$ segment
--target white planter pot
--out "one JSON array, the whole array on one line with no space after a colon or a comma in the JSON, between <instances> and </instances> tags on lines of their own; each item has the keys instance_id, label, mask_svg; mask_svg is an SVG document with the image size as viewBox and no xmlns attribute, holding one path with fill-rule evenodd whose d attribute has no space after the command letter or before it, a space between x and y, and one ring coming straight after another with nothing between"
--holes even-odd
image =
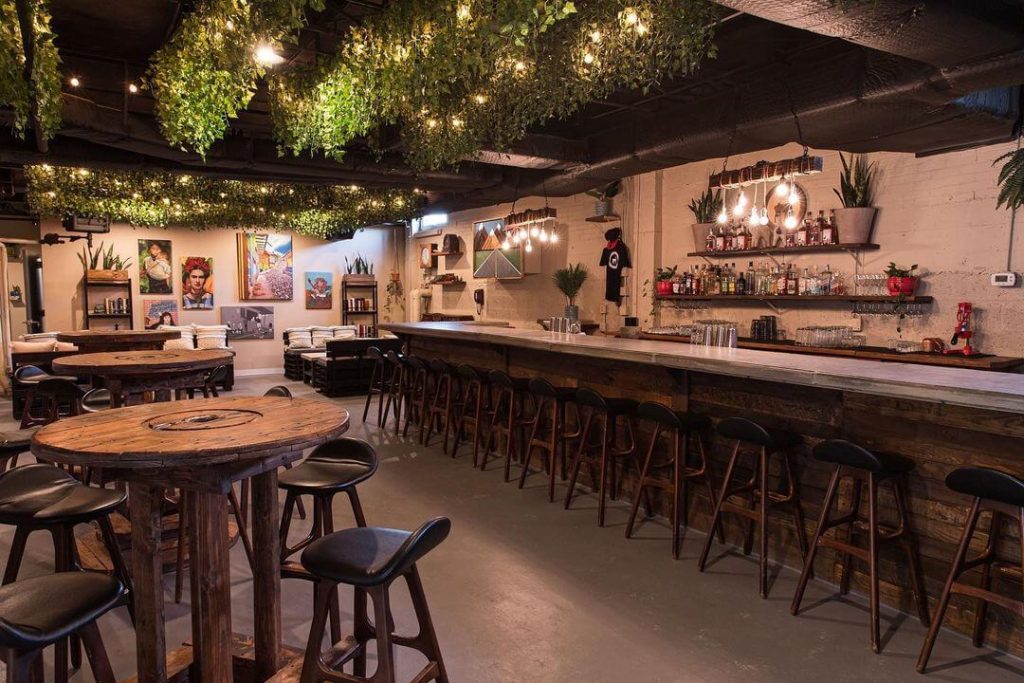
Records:
<instances>
[{"instance_id":1,"label":"white planter pot","mask_svg":"<svg viewBox=\"0 0 1024 683\"><path fill-rule=\"evenodd\" d=\"M693 250L697 252L705 251L706 247L706 238L710 230L714 227L715 223L697 223L691 224L691 228L693 236L694 248Z\"/></svg>"},{"instance_id":2,"label":"white planter pot","mask_svg":"<svg viewBox=\"0 0 1024 683\"><path fill-rule=\"evenodd\" d=\"M873 226L877 212L877 208L871 207L857 207L855 208L838 208L834 210L839 242L843 244L865 244L871 242Z\"/></svg>"},{"instance_id":3,"label":"white planter pot","mask_svg":"<svg viewBox=\"0 0 1024 683\"><path fill-rule=\"evenodd\" d=\"M612 214L612 200L599 200L594 202L594 217L603 217Z\"/></svg>"}]
</instances>

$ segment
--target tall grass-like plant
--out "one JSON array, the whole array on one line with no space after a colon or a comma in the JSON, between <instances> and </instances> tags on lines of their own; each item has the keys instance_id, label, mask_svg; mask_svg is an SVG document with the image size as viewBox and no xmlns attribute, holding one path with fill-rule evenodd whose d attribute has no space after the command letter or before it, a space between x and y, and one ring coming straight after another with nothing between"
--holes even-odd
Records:
<instances>
[{"instance_id":1,"label":"tall grass-like plant","mask_svg":"<svg viewBox=\"0 0 1024 683\"><path fill-rule=\"evenodd\" d=\"M576 264L569 264L568 267L559 269L554 272L552 278L555 285L559 290L567 299L568 305L575 306L577 296L588 277L589 273L587 269L583 264L578 263Z\"/></svg>"},{"instance_id":2,"label":"tall grass-like plant","mask_svg":"<svg viewBox=\"0 0 1024 683\"><path fill-rule=\"evenodd\" d=\"M864 208L873 206L874 195L873 197L875 171L874 164L866 162L862 155L851 155L849 162L840 152L843 171L840 176L840 189L833 189L845 208Z\"/></svg>"},{"instance_id":3,"label":"tall grass-like plant","mask_svg":"<svg viewBox=\"0 0 1024 683\"><path fill-rule=\"evenodd\" d=\"M994 163L1006 160L998 176L998 183L1000 187L997 204L997 208L1005 206L1007 209L1014 210L1024 206L1024 147L998 157Z\"/></svg>"},{"instance_id":4,"label":"tall grass-like plant","mask_svg":"<svg viewBox=\"0 0 1024 683\"><path fill-rule=\"evenodd\" d=\"M689 208L694 215L697 223L702 224L712 223L716 221L717 215L721 212L723 205L723 201L721 190L717 190L713 193L709 187L703 194L696 198L692 199L689 204Z\"/></svg>"}]
</instances>

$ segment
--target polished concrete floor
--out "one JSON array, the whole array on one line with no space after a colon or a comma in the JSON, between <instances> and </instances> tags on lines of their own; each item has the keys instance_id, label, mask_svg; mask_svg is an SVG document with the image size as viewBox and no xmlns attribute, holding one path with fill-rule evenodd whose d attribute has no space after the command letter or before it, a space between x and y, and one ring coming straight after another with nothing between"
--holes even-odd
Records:
<instances>
[{"instance_id":1,"label":"polished concrete floor","mask_svg":"<svg viewBox=\"0 0 1024 683\"><path fill-rule=\"evenodd\" d=\"M338 400L353 413L351 435L366 439L378 449L382 463L379 472L359 489L369 524L413 529L432 516L445 515L453 520L452 536L421 563L421 572L452 683L515 683L822 682L903 681L922 680L995 683L1022 679L1024 661L989 650L973 648L967 639L944 632L938 642L927 679L917 675L913 668L924 633L916 618L884 612L885 652L875 656L869 648L866 604L857 598L833 599L830 585L811 584L801 617L790 617L788 606L798 577L786 569L780 573L767 602L757 596L756 562L735 553L725 553L702 575L695 568L703 535L689 532L679 562L671 559L667 526L647 523L633 541L622 537L627 511L621 504L612 507L607 528L596 527L595 500L584 495L570 512L547 502L545 483L537 476L523 491L503 482L498 465L483 473L471 467L467 453L456 459L361 423L362 399ZM101 619L101 628L119 679L134 674L134 636L123 607ZM284 581L284 640L299 647L305 642L312 605L311 587L299 581ZM237 544L232 552L234 630L251 633L252 582L243 551ZM167 576L168 645L180 643L189 636L189 605L171 602L173 579ZM260 394L272 384L286 383L298 395L314 395L307 387L270 376L241 379L234 395ZM33 538L23 576L48 571L53 549L46 538ZM412 624L411 605L397 583L395 613L399 626ZM401 653L401 680L408 680L423 662L419 655ZM352 522L346 499L338 498L335 513L339 526ZM12 533L0 529L0 557L6 555ZM76 674L75 680L91 680L88 672ZM0 407L9 416L9 403Z\"/></svg>"}]
</instances>

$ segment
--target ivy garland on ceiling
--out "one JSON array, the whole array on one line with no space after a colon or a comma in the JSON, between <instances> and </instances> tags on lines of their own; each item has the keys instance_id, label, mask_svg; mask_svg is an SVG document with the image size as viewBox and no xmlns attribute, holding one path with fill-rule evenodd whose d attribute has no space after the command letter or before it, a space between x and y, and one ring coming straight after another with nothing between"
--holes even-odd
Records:
<instances>
[{"instance_id":1,"label":"ivy garland on ceiling","mask_svg":"<svg viewBox=\"0 0 1024 683\"><path fill-rule=\"evenodd\" d=\"M71 214L108 217L113 221L148 227L182 226L198 230L218 228L266 228L291 231L323 239L338 239L348 237L361 227L408 218L416 213L422 199L417 193L403 190L368 190L354 186L296 185L229 180L153 171L100 171L43 164L25 167L29 207L39 216L56 218Z\"/></svg>"},{"instance_id":2,"label":"ivy garland on ceiling","mask_svg":"<svg viewBox=\"0 0 1024 683\"><path fill-rule=\"evenodd\" d=\"M408 161L417 168L449 167L489 146L502 149L523 138L529 127L570 115L586 104L621 88L650 88L666 76L691 73L705 56L715 53L711 41L717 10L706 0L477 0L401 0L352 30L336 59L311 72L270 76L271 107L279 144L294 153L320 150L337 159L355 137L368 134L376 123L399 123Z\"/></svg>"},{"instance_id":3,"label":"ivy garland on ceiling","mask_svg":"<svg viewBox=\"0 0 1024 683\"><path fill-rule=\"evenodd\" d=\"M28 0L32 18L31 24L33 36L34 60L30 78L27 82L24 76L26 59L20 24L15 0L0 0L0 105L13 109L13 128L20 137L24 138L34 106L40 131L40 139L49 140L61 126L62 116L60 62L50 25L51 19L47 0Z\"/></svg>"}]
</instances>

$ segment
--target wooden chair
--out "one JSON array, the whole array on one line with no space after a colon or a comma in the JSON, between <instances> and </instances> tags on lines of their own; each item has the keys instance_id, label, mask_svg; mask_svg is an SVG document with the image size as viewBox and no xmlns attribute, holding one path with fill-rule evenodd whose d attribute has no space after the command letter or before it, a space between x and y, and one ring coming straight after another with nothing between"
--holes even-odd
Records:
<instances>
[{"instance_id":1,"label":"wooden chair","mask_svg":"<svg viewBox=\"0 0 1024 683\"><path fill-rule=\"evenodd\" d=\"M485 470L492 450L496 452L504 437L504 481L509 483L513 458L521 462L525 457L526 438L523 433L531 422L525 408L526 399L529 394L529 380L525 378L514 378L499 370L491 370L488 375L488 382L495 392L492 417L488 430L488 437L480 463L481 471ZM513 445L516 452L513 456Z\"/></svg>"},{"instance_id":2,"label":"wooden chair","mask_svg":"<svg viewBox=\"0 0 1024 683\"><path fill-rule=\"evenodd\" d=\"M28 387L20 424L20 429L48 425L61 417L62 409L66 407L68 415L78 415L81 411L80 401L84 392L76 383L75 378L51 375L34 366L26 365L18 368L14 374L14 380ZM33 409L37 399L41 404L42 414L33 414Z\"/></svg>"}]
</instances>

